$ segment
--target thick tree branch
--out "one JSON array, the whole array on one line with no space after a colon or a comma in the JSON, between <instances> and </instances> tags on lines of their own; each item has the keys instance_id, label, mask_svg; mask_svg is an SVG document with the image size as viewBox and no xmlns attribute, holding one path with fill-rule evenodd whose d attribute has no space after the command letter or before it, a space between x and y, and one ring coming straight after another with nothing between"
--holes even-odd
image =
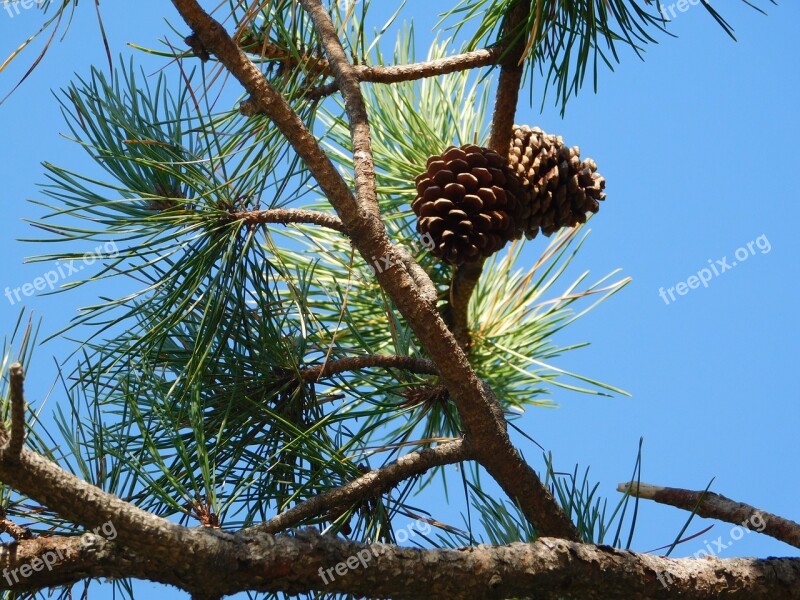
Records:
<instances>
[{"instance_id":1,"label":"thick tree branch","mask_svg":"<svg viewBox=\"0 0 800 600\"><path fill-rule=\"evenodd\" d=\"M677 488L661 487L643 483L629 482L618 485L619 492L629 491L631 495L694 512L700 517L716 519L752 529L800 549L800 524L749 505L735 501L716 493L705 491L694 491Z\"/></svg>"},{"instance_id":2,"label":"thick tree branch","mask_svg":"<svg viewBox=\"0 0 800 600\"><path fill-rule=\"evenodd\" d=\"M138 508L79 479L38 454L29 451L23 448L16 461L0 456L0 481L58 514L63 518L85 527L89 530L111 524L115 533L115 543L147 558L152 564L147 571L132 569L129 575L120 576L143 577L156 581L174 583L189 591L195 588L202 591L205 577L200 574L207 570L229 568L237 562L233 536L210 528L195 530L182 527ZM43 586L62 582L45 578L46 583L37 582L36 578L28 577L21 585L26 589L37 589ZM50 538L38 538L3 547L9 553L2 556L13 557L19 545ZM112 576L104 570L103 556L98 554L97 576ZM90 568L74 580L82 579L93 575ZM192 556L192 562L187 562L183 556Z\"/></svg>"},{"instance_id":3,"label":"thick tree branch","mask_svg":"<svg viewBox=\"0 0 800 600\"><path fill-rule=\"evenodd\" d=\"M779 600L800 598L800 559L671 559L549 538L531 544L517 543L500 547L486 546L448 550L423 550L380 544L360 544L306 530L278 536L255 534L237 536L225 549L236 556L234 563L212 566L198 578L206 584L193 590L195 597L218 597L246 590L298 594L321 590L375 598L417 599L446 598L454 600L529 597L540 599L579 598L587 600L635 600L740 598L750 600ZM5 570L0 578L0 589L35 590L44 586L70 584L90 577L137 577L185 588L185 580L180 571L165 569L150 556L129 553L116 544L100 539L89 540L85 538L39 538L0 548L0 564ZM199 570L206 556L175 551L185 568ZM50 568L42 567L46 558L60 555L65 559L54 561Z\"/></svg>"},{"instance_id":4,"label":"thick tree branch","mask_svg":"<svg viewBox=\"0 0 800 600\"><path fill-rule=\"evenodd\" d=\"M323 365L305 368L301 373L305 381L316 381L322 378L341 373L375 367L401 369L421 374L438 374L435 364L431 361L426 359L405 356L391 355L370 355L364 356L349 357L327 362Z\"/></svg>"},{"instance_id":5,"label":"thick tree branch","mask_svg":"<svg viewBox=\"0 0 800 600\"><path fill-rule=\"evenodd\" d=\"M478 460L520 507L540 533L578 540L577 531L529 465L522 460L508 437L504 419L495 398L486 391L434 306L422 299L419 287L405 268L392 267L376 274L378 281L406 320L435 364L459 411L465 432L470 439ZM403 264L387 236L384 225L371 210L366 210L356 202L347 185L319 145L317 140L259 70L235 44L222 26L203 10L196 0L172 0L175 6L206 49L213 53L250 94L250 106L270 117L306 164L341 219L354 245L366 262L375 257L387 257L396 265ZM361 157L362 165L368 169L369 157ZM375 184L361 183L367 190ZM352 75L344 78L352 86Z\"/></svg>"},{"instance_id":6,"label":"thick tree branch","mask_svg":"<svg viewBox=\"0 0 800 600\"><path fill-rule=\"evenodd\" d=\"M250 225L277 223L287 224L292 223L298 223L315 224L344 233L345 229L340 219L334 215L319 211L303 209L268 209L231 213L231 219L240 220Z\"/></svg>"},{"instance_id":7,"label":"thick tree branch","mask_svg":"<svg viewBox=\"0 0 800 600\"><path fill-rule=\"evenodd\" d=\"M83 536L65 537L61 536L41 537L0 545L0 589L18 591L38 591L44 588L73 584L87 578L108 577L120 578L131 577L159 581L161 569L155 561L142 559L100 536L88 534Z\"/></svg>"},{"instance_id":8,"label":"thick tree branch","mask_svg":"<svg viewBox=\"0 0 800 600\"><path fill-rule=\"evenodd\" d=\"M280 514L266 522L244 531L243 533L269 533L274 534L289 528L298 526L306 519L332 512L338 509L344 509L363 499L380 495L406 479L421 475L433 468L461 462L470 459L471 453L463 440L454 440L432 448L410 453L383 467L369 472L342 487L332 490L309 499Z\"/></svg>"}]
</instances>

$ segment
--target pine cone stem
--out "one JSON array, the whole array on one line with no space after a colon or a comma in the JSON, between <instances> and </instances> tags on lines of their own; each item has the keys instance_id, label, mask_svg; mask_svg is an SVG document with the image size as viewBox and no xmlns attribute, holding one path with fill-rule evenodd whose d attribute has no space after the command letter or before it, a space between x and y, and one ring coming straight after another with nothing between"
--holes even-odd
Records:
<instances>
[{"instance_id":1,"label":"pine cone stem","mask_svg":"<svg viewBox=\"0 0 800 600\"><path fill-rule=\"evenodd\" d=\"M450 297L450 312L452 323L452 331L458 343L465 351L469 349L471 342L471 335L469 325L469 303L483 270L484 259L464 263L458 266L451 282Z\"/></svg>"},{"instance_id":2,"label":"pine cone stem","mask_svg":"<svg viewBox=\"0 0 800 600\"><path fill-rule=\"evenodd\" d=\"M508 155L522 80L524 72L524 66L521 61L525 47L525 39L520 30L528 18L531 7L531 0L520 0L512 6L507 15L504 25L504 35L511 39L511 44L504 51L501 61L501 68L494 108L489 146L505 159Z\"/></svg>"}]
</instances>

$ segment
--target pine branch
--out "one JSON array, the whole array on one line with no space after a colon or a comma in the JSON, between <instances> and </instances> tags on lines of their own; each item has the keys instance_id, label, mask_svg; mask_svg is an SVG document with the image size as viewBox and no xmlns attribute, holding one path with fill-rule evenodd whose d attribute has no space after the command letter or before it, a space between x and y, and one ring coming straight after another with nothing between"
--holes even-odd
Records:
<instances>
[{"instance_id":1,"label":"pine branch","mask_svg":"<svg viewBox=\"0 0 800 600\"><path fill-rule=\"evenodd\" d=\"M470 452L463 440L455 440L432 448L410 453L379 469L371 471L341 487L310 498L266 522L243 531L244 534L257 533L268 533L273 534L301 524L304 520L346 508L363 499L380 495L403 481L423 474L433 468L465 461L470 459Z\"/></svg>"},{"instance_id":2,"label":"pine branch","mask_svg":"<svg viewBox=\"0 0 800 600\"><path fill-rule=\"evenodd\" d=\"M504 27L504 36L512 41L501 46L501 68L492 121L489 146L504 158L508 156L520 89L524 72L523 54L524 44L519 32L522 25L527 21L531 5L530 0L518 0L510 8ZM470 298L482 273L484 260L466 264L457 267L451 286L450 312L453 326L453 333L463 348L468 349L471 338L469 330L469 317L468 313Z\"/></svg>"},{"instance_id":3,"label":"pine branch","mask_svg":"<svg viewBox=\"0 0 800 600\"><path fill-rule=\"evenodd\" d=\"M464 429L479 461L523 511L527 519L536 526L539 533L578 540L578 533L531 467L523 461L509 439L504 418L496 398L482 384L434 306L424 300L417 285L405 268L390 268L375 274L378 281L404 317L437 367L458 409ZM362 210L343 179L319 145L318 141L260 71L236 45L221 25L203 10L196 0L173 0L174 5L206 49L215 55L251 96L251 106L268 115L304 161L341 219L355 247L364 260L384 256L397 257L382 223L371 210ZM357 182L357 186L366 197L367 208L371 208L373 181ZM371 155L361 156L357 179L372 171ZM345 66L339 83L357 87L357 82ZM342 89L350 98L356 121L362 118L357 99L353 102L352 89ZM365 125L363 121L353 134L363 146ZM335 53L329 59L333 69L342 68Z\"/></svg>"},{"instance_id":4,"label":"pine branch","mask_svg":"<svg viewBox=\"0 0 800 600\"><path fill-rule=\"evenodd\" d=\"M469 302L483 271L484 260L462 264L457 267L451 283L450 296L449 300L452 322L452 331L461 346L467 351L471 343L471 337L469 325Z\"/></svg>"},{"instance_id":5,"label":"pine branch","mask_svg":"<svg viewBox=\"0 0 800 600\"><path fill-rule=\"evenodd\" d=\"M524 72L523 56L525 49L524 39L521 34L521 29L528 19L531 7L531 0L516 0L506 16L503 31L504 38L507 40L501 60L501 67L495 103L489 146L504 158L508 156L512 136L520 89ZM537 5L541 10L541 1Z\"/></svg>"},{"instance_id":6,"label":"pine branch","mask_svg":"<svg viewBox=\"0 0 800 600\"><path fill-rule=\"evenodd\" d=\"M231 213L231 220L240 220L249 225L254 225L272 223L303 223L320 225L339 232L345 233L344 226L338 217L324 212L304 209L268 209Z\"/></svg>"},{"instance_id":7,"label":"pine branch","mask_svg":"<svg viewBox=\"0 0 800 600\"><path fill-rule=\"evenodd\" d=\"M7 518L5 510L0 507L0 533L6 533L12 537L17 541L33 538L33 533L27 528L19 525Z\"/></svg>"},{"instance_id":8,"label":"pine branch","mask_svg":"<svg viewBox=\"0 0 800 600\"><path fill-rule=\"evenodd\" d=\"M207 598L231 595L244 590L294 595L321 591L359 596L410 599L448 598L454 600L530 597L545 600L556 600L568 595L588 600L666 600L678 597L690 600L710 600L727 597L754 600L797 599L800 586L800 558L743 559L671 559L544 537L534 543L438 550L424 550L384 544L363 544L306 530L275 536L265 534L231 535L202 527L197 534L205 539L226 539L222 549L237 559L212 564L207 551L190 554L180 547L173 547L172 558L162 562L146 554L134 553L98 536L40 538L18 542L12 550L0 545L0 561L4 565L0 588L23 592L99 578L138 578L186 588L187 573L207 568L190 591L194 597Z\"/></svg>"},{"instance_id":9,"label":"pine branch","mask_svg":"<svg viewBox=\"0 0 800 600\"><path fill-rule=\"evenodd\" d=\"M25 430L25 404L23 388L24 376L22 365L16 363L9 368L11 411L11 430L9 434L6 430L4 424L0 421L0 460L12 464L18 460L24 444Z\"/></svg>"},{"instance_id":10,"label":"pine branch","mask_svg":"<svg viewBox=\"0 0 800 600\"><path fill-rule=\"evenodd\" d=\"M360 209L376 218L380 216L375 179L375 173L367 111L354 67L348 60L336 29L327 11L319 0L300 0L303 7L310 17L320 38L335 79L343 96L345 109L350 125L353 158L356 199Z\"/></svg>"},{"instance_id":11,"label":"pine branch","mask_svg":"<svg viewBox=\"0 0 800 600\"><path fill-rule=\"evenodd\" d=\"M737 502L719 494L706 491L693 491L684 489L656 486L643 483L629 482L618 485L618 491L625 492L642 499L647 499L689 511L701 517L716 519L751 529L757 528L759 523L763 524L759 532L800 549L800 524L756 508L748 504Z\"/></svg>"},{"instance_id":12,"label":"pine branch","mask_svg":"<svg viewBox=\"0 0 800 600\"><path fill-rule=\"evenodd\" d=\"M502 53L502 49L498 46L459 54L429 61L422 61L410 64L381 66L353 65L354 72L359 81L388 84L423 79L492 65L496 63ZM321 98L332 94L340 90L336 81L310 89L307 93L310 98Z\"/></svg>"},{"instance_id":13,"label":"pine branch","mask_svg":"<svg viewBox=\"0 0 800 600\"><path fill-rule=\"evenodd\" d=\"M429 360L405 356L384 355L348 357L328 362L322 365L302 369L301 375L306 381L313 382L325 377L329 377L333 375L351 371L375 367L403 369L417 374L438 374L435 364Z\"/></svg>"}]
</instances>

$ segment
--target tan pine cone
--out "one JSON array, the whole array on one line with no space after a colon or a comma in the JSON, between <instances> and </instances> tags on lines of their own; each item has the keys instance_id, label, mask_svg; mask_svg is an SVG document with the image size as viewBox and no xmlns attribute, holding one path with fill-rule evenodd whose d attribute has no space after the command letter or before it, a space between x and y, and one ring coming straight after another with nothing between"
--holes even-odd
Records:
<instances>
[{"instance_id":1,"label":"tan pine cone","mask_svg":"<svg viewBox=\"0 0 800 600\"><path fill-rule=\"evenodd\" d=\"M597 171L597 164L591 159L581 160L579 147L567 147L560 136L547 134L537 127L515 126L509 154L509 168L514 172L525 191L523 201L527 213L521 226L529 239L535 238L539 231L548 236L564 227L571 227L586 221L587 213L597 213L600 201L605 199L605 180Z\"/></svg>"}]
</instances>

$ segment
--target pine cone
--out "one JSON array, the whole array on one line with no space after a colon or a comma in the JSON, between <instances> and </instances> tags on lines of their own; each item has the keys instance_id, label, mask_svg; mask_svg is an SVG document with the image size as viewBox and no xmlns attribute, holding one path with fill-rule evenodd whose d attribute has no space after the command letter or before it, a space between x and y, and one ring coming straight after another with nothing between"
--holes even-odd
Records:
<instances>
[{"instance_id":1,"label":"pine cone","mask_svg":"<svg viewBox=\"0 0 800 600\"><path fill-rule=\"evenodd\" d=\"M492 150L472 145L465 145L460 148L450 147L440 156L429 157L426 172L416 178L417 197L411 205L418 218L417 231L432 240L431 252L443 260L456 265L487 257L501 249L508 241L520 237L521 231L519 225L522 215L521 199L524 192L515 176L510 172L502 157Z\"/></svg>"},{"instance_id":2,"label":"pine cone","mask_svg":"<svg viewBox=\"0 0 800 600\"><path fill-rule=\"evenodd\" d=\"M599 201L605 199L605 179L597 172L597 164L592 159L580 160L580 149L576 146L568 149L561 137L544 133L541 129L515 125L509 156L509 167L517 176L525 191L522 201L527 209L523 226L526 237L533 239L540 229L546 237L564 227L571 227L586 221L587 212L596 213L599 209Z\"/></svg>"}]
</instances>

